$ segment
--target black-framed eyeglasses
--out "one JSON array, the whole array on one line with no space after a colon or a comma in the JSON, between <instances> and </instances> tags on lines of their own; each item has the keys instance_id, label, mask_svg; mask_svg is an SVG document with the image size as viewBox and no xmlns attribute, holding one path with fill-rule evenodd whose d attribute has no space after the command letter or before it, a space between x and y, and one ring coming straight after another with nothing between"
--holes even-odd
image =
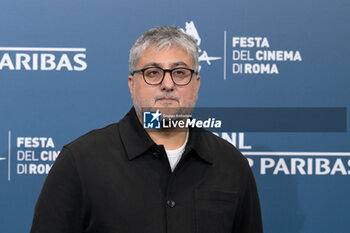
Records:
<instances>
[{"instance_id":1,"label":"black-framed eyeglasses","mask_svg":"<svg viewBox=\"0 0 350 233\"><path fill-rule=\"evenodd\" d=\"M144 80L147 84L152 85L157 85L161 84L164 79L166 71L167 72L169 72L172 80L175 84L180 86L184 86L190 83L194 72L196 74L199 74L192 69L186 68L185 68L163 69L159 67L149 67L141 69L135 70L130 74L133 75L138 72L142 72Z\"/></svg>"}]
</instances>

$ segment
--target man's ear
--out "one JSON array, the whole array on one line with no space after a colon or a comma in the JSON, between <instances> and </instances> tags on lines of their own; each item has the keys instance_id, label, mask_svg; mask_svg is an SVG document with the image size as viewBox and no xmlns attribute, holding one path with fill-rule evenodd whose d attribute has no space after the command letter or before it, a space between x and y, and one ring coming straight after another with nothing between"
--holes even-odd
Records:
<instances>
[{"instance_id":1,"label":"man's ear","mask_svg":"<svg viewBox=\"0 0 350 233\"><path fill-rule=\"evenodd\" d=\"M196 78L196 102L198 98L198 94L200 87L200 75L196 75L195 80Z\"/></svg>"},{"instance_id":2,"label":"man's ear","mask_svg":"<svg viewBox=\"0 0 350 233\"><path fill-rule=\"evenodd\" d=\"M197 92L199 90L200 86L200 75L197 75L196 79L197 81Z\"/></svg>"},{"instance_id":3,"label":"man's ear","mask_svg":"<svg viewBox=\"0 0 350 233\"><path fill-rule=\"evenodd\" d=\"M134 81L134 77L131 75L129 75L128 78L128 84L131 97L132 100L133 98L133 93Z\"/></svg>"}]
</instances>

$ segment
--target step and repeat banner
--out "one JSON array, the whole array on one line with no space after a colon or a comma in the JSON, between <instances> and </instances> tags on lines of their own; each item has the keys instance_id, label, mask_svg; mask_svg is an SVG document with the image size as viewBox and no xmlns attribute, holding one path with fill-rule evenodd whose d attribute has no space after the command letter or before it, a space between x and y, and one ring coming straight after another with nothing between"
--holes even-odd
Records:
<instances>
[{"instance_id":1,"label":"step and repeat banner","mask_svg":"<svg viewBox=\"0 0 350 233\"><path fill-rule=\"evenodd\" d=\"M349 233L350 205L350 141L349 124L350 90L350 28L350 5L348 0L272 1L249 0L187 1L150 0L112 1L75 0L48 1L0 0L0 215L0 233L29 233L35 204L46 176L63 146L86 132L118 121L125 115L132 105L127 84L128 70L128 52L134 41L149 28L162 25L176 25L194 37L199 47L201 84L197 106L208 108L224 108L234 113L232 117L233 127L215 133L233 144L247 157L255 175L260 196L265 233Z\"/></svg>"}]
</instances>

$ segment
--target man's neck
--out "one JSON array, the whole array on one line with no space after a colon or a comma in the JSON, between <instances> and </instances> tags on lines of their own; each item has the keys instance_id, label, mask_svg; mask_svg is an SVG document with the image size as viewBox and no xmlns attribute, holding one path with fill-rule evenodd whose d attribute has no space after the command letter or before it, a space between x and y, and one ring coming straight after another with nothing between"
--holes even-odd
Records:
<instances>
[{"instance_id":1,"label":"man's neck","mask_svg":"<svg viewBox=\"0 0 350 233\"><path fill-rule=\"evenodd\" d=\"M184 144L186 140L187 132L186 130L181 130L177 129L179 130L146 130L146 131L155 143L159 145L164 145L165 149L168 150L174 150L180 147Z\"/></svg>"}]
</instances>

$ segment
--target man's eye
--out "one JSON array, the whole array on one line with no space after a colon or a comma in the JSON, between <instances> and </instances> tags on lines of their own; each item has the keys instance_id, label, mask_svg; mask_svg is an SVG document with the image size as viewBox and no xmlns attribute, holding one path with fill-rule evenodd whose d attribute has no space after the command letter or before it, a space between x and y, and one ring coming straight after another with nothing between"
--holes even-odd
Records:
<instances>
[{"instance_id":1,"label":"man's eye","mask_svg":"<svg viewBox=\"0 0 350 233\"><path fill-rule=\"evenodd\" d=\"M184 75L184 72L182 71L175 71L175 73L174 71L175 75Z\"/></svg>"},{"instance_id":2,"label":"man's eye","mask_svg":"<svg viewBox=\"0 0 350 233\"><path fill-rule=\"evenodd\" d=\"M177 77L185 77L189 75L189 71L187 70L181 69L179 70L175 70L173 71L173 75Z\"/></svg>"},{"instance_id":3,"label":"man's eye","mask_svg":"<svg viewBox=\"0 0 350 233\"><path fill-rule=\"evenodd\" d=\"M149 70L146 72L146 76L151 76L149 77L158 76L160 75L160 71L158 70Z\"/></svg>"}]
</instances>

